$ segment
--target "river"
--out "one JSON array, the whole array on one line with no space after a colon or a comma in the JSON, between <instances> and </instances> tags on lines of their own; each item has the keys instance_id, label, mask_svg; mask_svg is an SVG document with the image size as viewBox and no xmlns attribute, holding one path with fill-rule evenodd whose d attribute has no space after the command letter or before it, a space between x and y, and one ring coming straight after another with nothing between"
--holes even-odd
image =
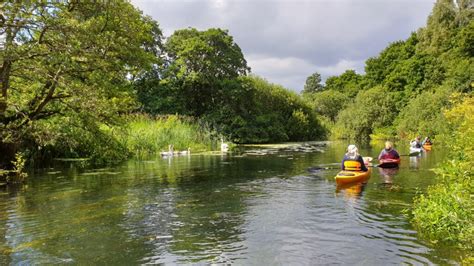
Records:
<instances>
[{"instance_id":1,"label":"river","mask_svg":"<svg viewBox=\"0 0 474 266\"><path fill-rule=\"evenodd\" d=\"M249 265L326 264L384 265L391 264L456 264L458 255L453 248L433 245L419 237L404 212L410 208L413 196L435 182L432 170L444 157L444 152L436 148L420 157L403 156L400 169L389 171L375 168L367 184L337 190L334 179L338 165L347 146L345 142L329 142L324 147L314 150L245 148L245 153L182 156L168 159L156 158L144 161L132 160L115 167L92 169L77 163L62 163L53 168L38 170L30 175L26 185L0 189L0 264L110 264L114 265L156 263L182 264L187 263L229 263ZM376 157L383 144L379 143L359 149L362 155ZM328 169L307 172L308 167L321 166ZM406 155L408 148L401 147L399 152Z\"/></svg>"}]
</instances>

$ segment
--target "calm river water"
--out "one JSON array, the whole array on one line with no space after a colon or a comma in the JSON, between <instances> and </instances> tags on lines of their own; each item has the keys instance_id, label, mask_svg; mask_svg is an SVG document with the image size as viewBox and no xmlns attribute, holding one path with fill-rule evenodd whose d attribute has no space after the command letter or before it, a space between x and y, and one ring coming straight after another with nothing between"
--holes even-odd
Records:
<instances>
[{"instance_id":1,"label":"calm river water","mask_svg":"<svg viewBox=\"0 0 474 266\"><path fill-rule=\"evenodd\" d=\"M430 243L419 238L403 212L411 205L413 196L435 182L432 170L444 157L444 151L436 149L420 157L403 157L399 170L384 171L376 167L366 185L337 190L334 177L347 144L340 142L330 142L319 151L308 152L285 150L257 153L253 151L244 156L222 155L195 155L168 159L156 158L146 161L130 161L114 168L96 169L84 168L77 164L67 164L31 174L26 185L16 188L0 188L0 264L108 264L112 265L158 263L185 264L231 263L248 265L329 264L381 265L394 264L456 264L457 253L449 247L433 247ZM363 156L377 157L382 144L360 149ZM321 164L332 169L308 172L306 168ZM406 154L407 149L400 148L401 154Z\"/></svg>"}]
</instances>

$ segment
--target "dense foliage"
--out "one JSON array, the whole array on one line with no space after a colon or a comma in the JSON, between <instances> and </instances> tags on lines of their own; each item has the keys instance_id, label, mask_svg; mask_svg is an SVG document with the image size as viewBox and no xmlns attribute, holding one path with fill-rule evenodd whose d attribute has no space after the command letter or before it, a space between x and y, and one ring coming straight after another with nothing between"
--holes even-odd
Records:
<instances>
[{"instance_id":1,"label":"dense foliage","mask_svg":"<svg viewBox=\"0 0 474 266\"><path fill-rule=\"evenodd\" d=\"M439 184L430 187L426 195L420 195L415 201L415 206L413 210L413 219L415 224L420 228L422 233L434 239L441 239L452 242L457 243L462 247L470 251L472 259L474 259L474 203L473 199L474 191L474 167L472 163L474 159L474 109L474 98L469 97L456 104L451 110L445 111L446 116L450 133L445 136L447 145L450 151L449 158L441 167L437 169Z\"/></svg>"},{"instance_id":2,"label":"dense foliage","mask_svg":"<svg viewBox=\"0 0 474 266\"><path fill-rule=\"evenodd\" d=\"M233 94L228 94L224 99L221 106L205 116L206 120L210 122L233 141L239 143L265 143L272 142L312 140L320 138L324 136L324 132L316 117L315 113L311 109L301 98L300 96L278 85L272 84L261 78L255 76L241 77L233 86L237 86Z\"/></svg>"},{"instance_id":3,"label":"dense foliage","mask_svg":"<svg viewBox=\"0 0 474 266\"><path fill-rule=\"evenodd\" d=\"M99 138L96 129L99 123L114 124L118 114L125 112L136 106L130 85L130 78L159 63L159 45L161 41L161 32L156 22L145 16L126 1L101 2L97 3L77 1L65 2L14 2L8 1L0 4L0 33L4 38L0 52L0 85L1 89L0 108L0 147L2 151L0 162L8 162L17 150L38 150L49 145L62 145L66 135L78 137L74 141L83 142L89 138ZM82 134L71 133L82 130Z\"/></svg>"},{"instance_id":4,"label":"dense foliage","mask_svg":"<svg viewBox=\"0 0 474 266\"><path fill-rule=\"evenodd\" d=\"M354 139L360 141L366 141L368 136L372 133L373 128L378 128L390 126L396 115L395 111L392 104L393 100L385 87L378 86L367 90L362 91L358 94L353 102L346 108L338 114L338 119L333 129L334 137Z\"/></svg>"},{"instance_id":5,"label":"dense foliage","mask_svg":"<svg viewBox=\"0 0 474 266\"><path fill-rule=\"evenodd\" d=\"M325 86L325 90L334 91L338 92L343 93L349 97L355 97L363 85L363 80L362 76L358 74L353 70L347 70L339 76L334 76L327 78Z\"/></svg>"}]
</instances>

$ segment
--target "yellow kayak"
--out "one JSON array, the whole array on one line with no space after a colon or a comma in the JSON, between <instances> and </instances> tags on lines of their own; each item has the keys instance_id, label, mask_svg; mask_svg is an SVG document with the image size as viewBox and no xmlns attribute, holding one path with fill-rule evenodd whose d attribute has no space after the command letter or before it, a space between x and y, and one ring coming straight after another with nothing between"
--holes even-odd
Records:
<instances>
[{"instance_id":1,"label":"yellow kayak","mask_svg":"<svg viewBox=\"0 0 474 266\"><path fill-rule=\"evenodd\" d=\"M371 173L371 168L369 168L367 172L359 171L341 171L337 174L335 178L336 182L338 185L343 184L347 184L356 182L360 182L364 181L370 177Z\"/></svg>"},{"instance_id":2,"label":"yellow kayak","mask_svg":"<svg viewBox=\"0 0 474 266\"><path fill-rule=\"evenodd\" d=\"M432 145L433 144L424 144L423 147L426 151L431 151Z\"/></svg>"}]
</instances>

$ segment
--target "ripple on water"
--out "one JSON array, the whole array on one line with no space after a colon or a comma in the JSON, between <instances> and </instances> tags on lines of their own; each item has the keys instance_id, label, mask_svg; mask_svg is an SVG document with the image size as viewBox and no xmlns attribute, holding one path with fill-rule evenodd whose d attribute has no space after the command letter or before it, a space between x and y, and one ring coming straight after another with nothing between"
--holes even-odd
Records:
<instances>
[{"instance_id":1,"label":"ripple on water","mask_svg":"<svg viewBox=\"0 0 474 266\"><path fill-rule=\"evenodd\" d=\"M335 192L334 171L321 171L314 175L294 174L304 172L314 161L312 155L296 155L291 152L292 161L279 157L225 158L196 156L189 162L188 158L130 163L116 169L96 169L83 175L62 171L66 177L58 180L53 174L46 174L46 180L33 179L27 190L14 194L1 193L0 207L3 214L0 218L5 236L2 248L7 247L11 249L8 262L29 264L38 263L48 264L116 262L120 264L199 264L288 265L343 264L369 265L430 264L447 262L433 254L433 250L419 239L400 211L410 201L416 187L426 181L401 168L402 174L393 178L393 184L401 189L394 191L378 185L377 172L365 189ZM330 157L325 162L335 162ZM325 156L335 153L328 151ZM404 183L403 178L411 180ZM395 195L398 201L392 200Z\"/></svg>"},{"instance_id":2,"label":"ripple on water","mask_svg":"<svg viewBox=\"0 0 474 266\"><path fill-rule=\"evenodd\" d=\"M430 250L421 244L417 240L415 231L403 229L406 225L406 221L402 218L382 213L371 212L365 205L363 200L355 201L341 201L341 197L334 197L334 189L333 185L322 180L296 177L284 179L273 178L263 181L254 181L252 186L256 187L267 196L249 199L251 208L248 212L248 218L245 227L246 237L244 243L253 251L260 243L265 242L265 252L271 260L267 261L258 254L249 254L252 260L269 263L288 264L340 263L347 264L357 263L380 264L425 264L430 262L424 255ZM371 250L370 254L366 253Z\"/></svg>"}]
</instances>

